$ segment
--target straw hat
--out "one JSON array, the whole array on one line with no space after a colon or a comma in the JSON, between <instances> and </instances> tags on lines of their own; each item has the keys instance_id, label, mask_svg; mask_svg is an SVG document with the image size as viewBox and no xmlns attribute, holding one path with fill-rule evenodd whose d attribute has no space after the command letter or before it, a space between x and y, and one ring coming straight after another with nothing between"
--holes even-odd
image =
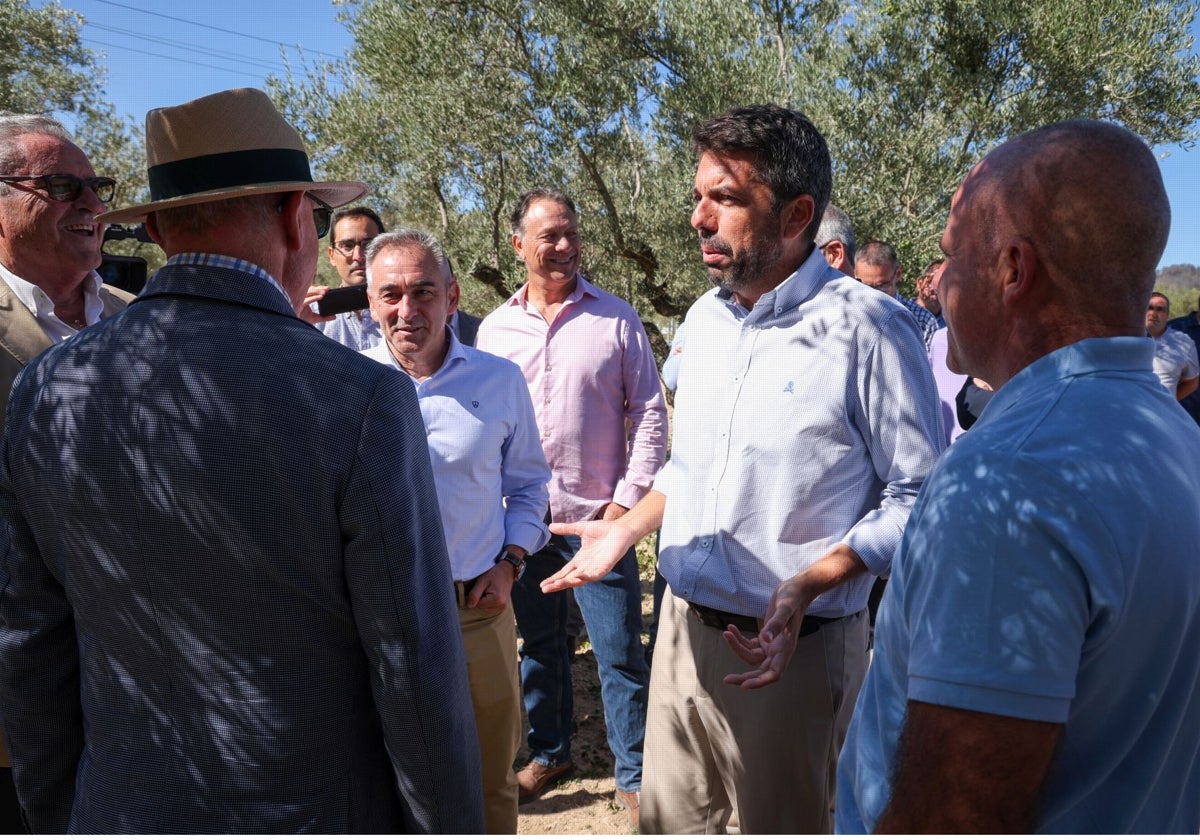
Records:
<instances>
[{"instance_id":1,"label":"straw hat","mask_svg":"<svg viewBox=\"0 0 1200 840\"><path fill-rule=\"evenodd\" d=\"M106 223L136 222L159 210L247 196L281 192L306 191L335 207L357 199L369 190L362 182L314 182L305 148L299 133L286 122L264 91L243 87L214 94L181 105L151 110L146 117L146 150L151 202L101 214L97 220Z\"/></svg>"}]
</instances>

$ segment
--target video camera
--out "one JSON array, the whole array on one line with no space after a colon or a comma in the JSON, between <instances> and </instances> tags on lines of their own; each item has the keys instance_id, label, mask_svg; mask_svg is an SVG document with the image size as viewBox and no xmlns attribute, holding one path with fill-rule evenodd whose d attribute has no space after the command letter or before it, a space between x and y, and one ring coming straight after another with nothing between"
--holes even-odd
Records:
<instances>
[{"instance_id":1,"label":"video camera","mask_svg":"<svg viewBox=\"0 0 1200 840\"><path fill-rule=\"evenodd\" d=\"M102 262L98 270L103 282L134 294L140 294L147 281L147 262L142 257L102 254ZM105 231L102 245L109 242L131 239L147 243L154 243L142 225L125 226L121 225L108 225Z\"/></svg>"}]
</instances>

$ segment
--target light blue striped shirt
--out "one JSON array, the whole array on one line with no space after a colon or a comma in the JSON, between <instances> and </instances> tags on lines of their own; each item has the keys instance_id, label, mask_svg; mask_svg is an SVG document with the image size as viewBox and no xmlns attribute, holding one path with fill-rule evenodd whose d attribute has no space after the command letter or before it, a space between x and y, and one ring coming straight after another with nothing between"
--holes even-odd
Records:
<instances>
[{"instance_id":1,"label":"light blue striped shirt","mask_svg":"<svg viewBox=\"0 0 1200 840\"><path fill-rule=\"evenodd\" d=\"M681 355L671 458L654 485L667 496L658 565L677 596L711 607L749 616L763 616L776 585L814 563L840 542L855 550L874 574L886 574L921 484L944 447L937 393L918 326L900 303L829 267L818 249L781 285L761 297L749 313L726 294L713 290L701 297L687 314L688 350ZM837 587L813 601L810 614L837 618L865 608L872 580L869 574Z\"/></svg>"},{"instance_id":2,"label":"light blue striped shirt","mask_svg":"<svg viewBox=\"0 0 1200 840\"><path fill-rule=\"evenodd\" d=\"M531 398L521 370L510 361L462 344L447 326L448 350L442 366L423 382L413 379L429 442L434 478L454 579L467 581L491 569L503 546L516 545L533 554L550 540L544 520L548 508L550 471L543 453ZM385 342L362 353L404 373Z\"/></svg>"}]
</instances>

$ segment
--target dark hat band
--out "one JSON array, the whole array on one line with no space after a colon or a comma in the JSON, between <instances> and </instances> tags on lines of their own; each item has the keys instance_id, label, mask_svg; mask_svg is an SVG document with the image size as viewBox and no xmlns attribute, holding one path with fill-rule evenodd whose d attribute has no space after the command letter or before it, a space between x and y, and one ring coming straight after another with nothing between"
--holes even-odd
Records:
<instances>
[{"instance_id":1,"label":"dark hat band","mask_svg":"<svg viewBox=\"0 0 1200 840\"><path fill-rule=\"evenodd\" d=\"M282 182L312 182L307 155L303 151L283 148L275 148L210 154L157 165L147 170L152 201L168 200L215 190Z\"/></svg>"}]
</instances>

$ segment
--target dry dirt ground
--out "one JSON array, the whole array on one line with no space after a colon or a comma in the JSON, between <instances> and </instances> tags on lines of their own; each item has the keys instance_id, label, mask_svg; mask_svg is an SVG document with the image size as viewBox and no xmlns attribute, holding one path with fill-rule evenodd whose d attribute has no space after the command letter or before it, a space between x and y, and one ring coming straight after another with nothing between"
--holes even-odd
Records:
<instances>
[{"instance_id":1,"label":"dry dirt ground","mask_svg":"<svg viewBox=\"0 0 1200 840\"><path fill-rule=\"evenodd\" d=\"M575 771L569 778L536 800L520 806L518 830L520 834L566 835L616 835L633 833L624 810L614 802L613 758L608 748L599 680L594 655L585 641L577 651L572 668L574 695L575 727L572 738L572 749ZM639 545L639 555L642 559L643 627L648 630L651 621L653 569ZM523 750L517 766L524 766L526 755Z\"/></svg>"}]
</instances>

